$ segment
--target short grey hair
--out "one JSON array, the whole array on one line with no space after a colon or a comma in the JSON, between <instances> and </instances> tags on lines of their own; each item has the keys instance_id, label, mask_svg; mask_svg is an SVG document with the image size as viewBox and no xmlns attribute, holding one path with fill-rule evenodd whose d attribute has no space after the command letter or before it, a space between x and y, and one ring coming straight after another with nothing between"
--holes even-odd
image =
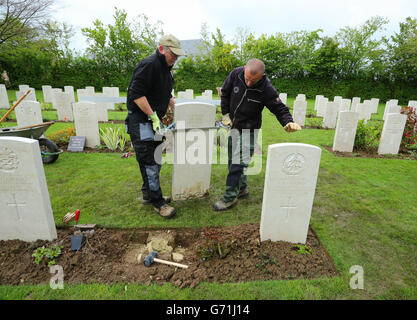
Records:
<instances>
[{"instance_id":1,"label":"short grey hair","mask_svg":"<svg viewBox=\"0 0 417 320\"><path fill-rule=\"evenodd\" d=\"M259 59L255 58L251 59L246 63L246 66L249 70L252 75L255 75L259 73L265 74L265 65L263 61Z\"/></svg>"}]
</instances>

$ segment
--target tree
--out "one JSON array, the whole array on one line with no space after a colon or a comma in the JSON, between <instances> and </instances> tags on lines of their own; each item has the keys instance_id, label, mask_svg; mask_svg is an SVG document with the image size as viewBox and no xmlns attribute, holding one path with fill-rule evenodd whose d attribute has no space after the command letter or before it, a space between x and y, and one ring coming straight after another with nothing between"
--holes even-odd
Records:
<instances>
[{"instance_id":1,"label":"tree","mask_svg":"<svg viewBox=\"0 0 417 320\"><path fill-rule=\"evenodd\" d=\"M54 1L55 0L0 0L0 45L19 36L25 36L29 38L44 24L49 15L49 10Z\"/></svg>"},{"instance_id":2,"label":"tree","mask_svg":"<svg viewBox=\"0 0 417 320\"><path fill-rule=\"evenodd\" d=\"M399 80L416 81L417 79L417 19L408 17L404 23L400 23L400 32L391 37L392 43L388 43L388 48L390 53L391 71L394 79Z\"/></svg>"},{"instance_id":3,"label":"tree","mask_svg":"<svg viewBox=\"0 0 417 320\"><path fill-rule=\"evenodd\" d=\"M381 30L384 25L388 23L387 19L377 16L368 20L362 25L358 27L343 27L336 35L336 39L340 44L342 57L341 58L341 72L343 77L348 78L353 78L364 75L369 77L369 67L372 63L373 60L378 60L382 52L381 47L384 42L383 39L377 40L373 39L375 33Z\"/></svg>"}]
</instances>

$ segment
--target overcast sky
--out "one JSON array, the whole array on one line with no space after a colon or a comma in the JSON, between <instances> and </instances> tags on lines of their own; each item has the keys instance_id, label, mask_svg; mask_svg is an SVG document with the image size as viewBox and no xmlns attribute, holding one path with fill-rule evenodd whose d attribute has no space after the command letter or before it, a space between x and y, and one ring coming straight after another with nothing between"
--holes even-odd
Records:
<instances>
[{"instance_id":1,"label":"overcast sky","mask_svg":"<svg viewBox=\"0 0 417 320\"><path fill-rule=\"evenodd\" d=\"M294 0L290 1L276 0L221 0L199 1L179 0L175 1L155 0L57 0L58 2L52 12L52 16L55 20L68 23L73 26L75 33L70 46L78 50L84 50L87 44L79 29L86 27L92 27L94 19L100 19L105 25L113 23L114 7L125 9L128 14L128 20L132 20L140 14L145 14L152 24L161 19L164 32L173 34L181 40L200 38L201 25L207 23L209 33L219 28L228 40L232 40L237 33L237 28L244 28L257 35L306 30L310 31L322 28L324 35L333 36L341 27L348 26L354 27L363 23L368 19L377 15L387 18L390 22L386 26L385 35L390 35L399 31L399 23L404 21L407 16L417 17L417 0Z\"/></svg>"}]
</instances>

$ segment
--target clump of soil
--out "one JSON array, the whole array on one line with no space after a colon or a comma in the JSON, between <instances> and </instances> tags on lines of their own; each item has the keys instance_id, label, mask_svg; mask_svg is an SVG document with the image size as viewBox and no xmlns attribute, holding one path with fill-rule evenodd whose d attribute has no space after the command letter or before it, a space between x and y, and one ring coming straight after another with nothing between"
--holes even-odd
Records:
<instances>
[{"instance_id":1,"label":"clump of soil","mask_svg":"<svg viewBox=\"0 0 417 320\"><path fill-rule=\"evenodd\" d=\"M290 243L265 241L261 243L259 235L259 224L252 223L238 226L216 228L215 234L229 250L222 252L222 256L217 254L205 255L210 242L209 229L161 229L157 230L145 229L118 229L96 228L94 235L89 237L80 251L71 251L70 239L74 232L73 228L58 229L58 239L52 242L40 241L29 243L17 240L0 241L0 285L47 284L52 276L45 262L38 265L34 263L33 250L42 246L63 245L62 254L56 260L56 264L62 266L64 271L64 282L68 284L87 283L104 283L109 284L118 282L129 283L161 284L169 282L178 287L194 287L203 281L224 283L260 280L330 277L339 275L330 257L313 231L309 229L306 245L296 247ZM169 233L173 236L167 241L173 252L180 252L184 259L179 263L189 265L188 269L177 268L157 263L147 268L137 258L153 237L149 234L155 231ZM164 256L168 259L173 256Z\"/></svg>"}]
</instances>

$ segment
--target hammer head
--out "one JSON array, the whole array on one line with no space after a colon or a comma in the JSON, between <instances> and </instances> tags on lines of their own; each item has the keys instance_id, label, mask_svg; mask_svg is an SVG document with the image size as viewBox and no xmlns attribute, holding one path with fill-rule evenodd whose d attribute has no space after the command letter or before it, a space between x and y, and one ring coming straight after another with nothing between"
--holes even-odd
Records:
<instances>
[{"instance_id":1,"label":"hammer head","mask_svg":"<svg viewBox=\"0 0 417 320\"><path fill-rule=\"evenodd\" d=\"M154 251L150 253L144 260L144 265L147 267L151 266L154 261L154 258L156 258L158 254L156 251Z\"/></svg>"}]
</instances>

